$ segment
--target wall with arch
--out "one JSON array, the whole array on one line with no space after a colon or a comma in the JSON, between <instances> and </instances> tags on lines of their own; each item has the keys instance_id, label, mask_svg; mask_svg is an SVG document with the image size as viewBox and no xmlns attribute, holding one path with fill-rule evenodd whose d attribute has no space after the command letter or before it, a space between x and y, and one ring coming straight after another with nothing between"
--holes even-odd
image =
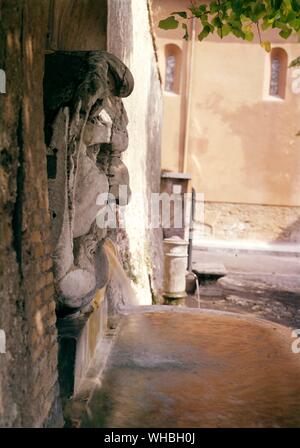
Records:
<instances>
[{"instance_id":1,"label":"wall with arch","mask_svg":"<svg viewBox=\"0 0 300 448\"><path fill-rule=\"evenodd\" d=\"M176 30L163 31L157 27L156 32L161 71L165 66L165 47L172 44L182 49L181 90L179 95L164 92L164 117L162 151L162 169L182 172L183 151L187 150L187 164L183 169L192 175L192 184L198 192L204 193L206 201L217 209L220 204L229 204L228 210L236 210L233 204L268 206L264 209L267 216L278 215L276 207L294 207L291 217L300 213L300 139L296 135L300 128L300 68L288 68L288 64L300 54L300 46L296 38L282 39L273 32L264 32L262 38L271 41L273 50L271 54L261 48L258 37L252 42L244 42L231 37L221 40L217 35L199 43L197 39L198 30L196 26L193 63L190 61L192 42L183 40L183 31L180 27ZM154 0L155 23L173 11L180 11L189 6L189 1L167 0L163 3ZM267 231L257 233L256 238L278 238L281 228L286 228L286 221L279 218L276 232L269 224ZM274 73L277 61L278 81L273 74L273 83L278 85L270 94L272 59ZM188 105L186 100L190 94L191 100L190 114L187 120ZM234 212L231 217L239 222L240 218ZM187 86L190 75L192 79L191 87ZM191 21L189 21L189 30L191 36ZM188 140L185 149L185 136Z\"/></svg>"}]
</instances>

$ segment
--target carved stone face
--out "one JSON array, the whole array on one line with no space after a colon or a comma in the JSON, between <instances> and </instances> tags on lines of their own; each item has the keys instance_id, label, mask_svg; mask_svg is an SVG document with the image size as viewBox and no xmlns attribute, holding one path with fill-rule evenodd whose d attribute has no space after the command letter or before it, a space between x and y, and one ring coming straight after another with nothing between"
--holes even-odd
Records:
<instances>
[{"instance_id":1,"label":"carved stone face","mask_svg":"<svg viewBox=\"0 0 300 448\"><path fill-rule=\"evenodd\" d=\"M133 78L126 66L112 55L105 52L59 52L46 57L45 102L46 132L48 151L49 204L52 215L52 236L54 247L54 270L58 301L65 306L72 308L84 307L92 300L97 290L106 284L108 267L102 245L106 230L97 228L95 219L102 205L97 204L98 195L114 194L117 202L119 184L129 186L128 170L121 160L121 153L128 148L128 136L126 128L128 120L120 97L129 95L133 88Z\"/></svg>"},{"instance_id":2,"label":"carved stone face","mask_svg":"<svg viewBox=\"0 0 300 448\"><path fill-rule=\"evenodd\" d=\"M87 234L101 207L97 203L98 196L102 194L108 194L109 190L109 183L108 178L104 171L97 165L97 157L101 149L100 145L104 143L109 143L111 138L112 130L112 119L103 108L97 116L89 116L88 120L83 132L83 137L78 162L77 176L75 182L75 200L74 205L75 209L74 220L74 238Z\"/></svg>"}]
</instances>

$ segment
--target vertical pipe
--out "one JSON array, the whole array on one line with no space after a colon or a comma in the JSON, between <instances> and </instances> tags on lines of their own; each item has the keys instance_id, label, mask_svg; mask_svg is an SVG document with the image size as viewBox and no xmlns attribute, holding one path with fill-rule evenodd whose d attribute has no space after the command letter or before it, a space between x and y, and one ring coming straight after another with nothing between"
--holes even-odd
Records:
<instances>
[{"instance_id":1,"label":"vertical pipe","mask_svg":"<svg viewBox=\"0 0 300 448\"><path fill-rule=\"evenodd\" d=\"M192 253L193 233L193 227L195 211L195 190L196 189L192 188L192 194L191 205L190 216L189 235L188 254L188 265L187 269L189 273L190 272L192 271Z\"/></svg>"},{"instance_id":2,"label":"vertical pipe","mask_svg":"<svg viewBox=\"0 0 300 448\"><path fill-rule=\"evenodd\" d=\"M185 127L184 151L183 157L182 172L186 172L187 168L187 155L188 151L189 131L191 105L192 93L193 71L194 63L194 59L195 37L195 19L193 16L192 21L192 29L191 42L189 58L188 69L188 77L187 90L186 94L187 100L186 116Z\"/></svg>"}]
</instances>

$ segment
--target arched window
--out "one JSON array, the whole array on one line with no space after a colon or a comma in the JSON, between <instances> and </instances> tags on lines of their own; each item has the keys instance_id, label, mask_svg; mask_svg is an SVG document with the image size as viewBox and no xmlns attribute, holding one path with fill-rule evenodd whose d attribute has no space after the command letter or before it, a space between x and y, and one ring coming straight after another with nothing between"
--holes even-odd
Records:
<instances>
[{"instance_id":1,"label":"arched window","mask_svg":"<svg viewBox=\"0 0 300 448\"><path fill-rule=\"evenodd\" d=\"M286 51L281 48L274 48L271 52L270 59L271 57L271 67L269 93L270 96L284 99L285 97L286 84L286 80L288 57Z\"/></svg>"},{"instance_id":2,"label":"arched window","mask_svg":"<svg viewBox=\"0 0 300 448\"><path fill-rule=\"evenodd\" d=\"M165 68L165 91L170 92L176 93L178 94L180 90L180 78L181 56L181 49L177 45L171 44L167 44L165 47L165 59L166 63Z\"/></svg>"}]
</instances>

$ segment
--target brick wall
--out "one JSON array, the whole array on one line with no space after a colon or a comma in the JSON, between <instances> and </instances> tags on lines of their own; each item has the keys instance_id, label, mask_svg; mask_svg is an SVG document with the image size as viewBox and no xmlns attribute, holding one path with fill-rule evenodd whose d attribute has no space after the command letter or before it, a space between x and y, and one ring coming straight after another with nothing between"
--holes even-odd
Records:
<instances>
[{"instance_id":1,"label":"brick wall","mask_svg":"<svg viewBox=\"0 0 300 448\"><path fill-rule=\"evenodd\" d=\"M48 0L3 0L0 5L0 41L4 43L0 49L0 68L5 70L7 79L6 94L0 94L0 267L0 327L6 331L6 354L0 354L0 426L29 426L58 425L62 424L58 396L57 363L57 342L54 294L51 253L47 187L46 164L43 124L43 90L44 51L47 28Z\"/></svg>"}]
</instances>

